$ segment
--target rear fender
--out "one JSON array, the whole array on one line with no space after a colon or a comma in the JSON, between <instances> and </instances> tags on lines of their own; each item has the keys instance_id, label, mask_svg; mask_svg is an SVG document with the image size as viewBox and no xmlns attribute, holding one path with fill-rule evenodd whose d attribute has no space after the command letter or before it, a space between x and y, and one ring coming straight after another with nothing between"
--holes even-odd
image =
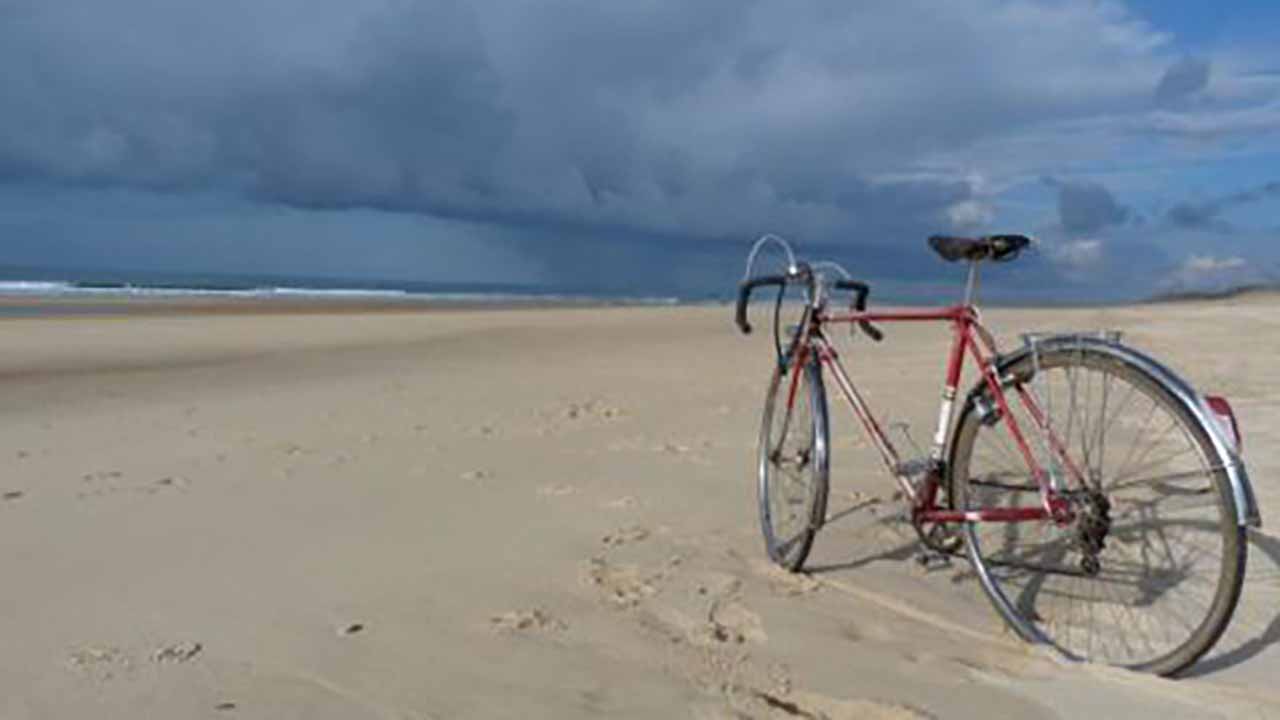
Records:
<instances>
[{"instance_id":1,"label":"rear fender","mask_svg":"<svg viewBox=\"0 0 1280 720\"><path fill-rule=\"evenodd\" d=\"M1153 377L1194 417L1207 429L1220 465L1227 474L1236 506L1238 525L1261 528L1261 516L1245 466L1235 446L1203 396L1198 393L1183 379L1167 366L1139 351L1108 339L1086 335L1056 335L1038 337L1034 346L1041 352L1053 350L1086 350L1108 356L1137 367ZM1032 354L1034 348L1029 344L997 359L997 371L1003 382L1013 368ZM979 383L970 393L966 401L967 412L988 393L984 383Z\"/></svg>"}]
</instances>

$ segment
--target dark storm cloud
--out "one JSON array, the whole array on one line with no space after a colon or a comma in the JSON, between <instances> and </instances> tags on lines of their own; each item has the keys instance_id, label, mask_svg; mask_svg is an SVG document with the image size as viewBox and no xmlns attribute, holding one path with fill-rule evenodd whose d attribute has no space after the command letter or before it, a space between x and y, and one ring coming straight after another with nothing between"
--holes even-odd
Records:
<instances>
[{"instance_id":1,"label":"dark storm cloud","mask_svg":"<svg viewBox=\"0 0 1280 720\"><path fill-rule=\"evenodd\" d=\"M1209 84L1211 73L1211 64L1206 58L1186 57L1171 65L1162 76L1154 91L1154 99L1159 106L1172 106L1205 90Z\"/></svg>"},{"instance_id":2,"label":"dark storm cloud","mask_svg":"<svg viewBox=\"0 0 1280 720\"><path fill-rule=\"evenodd\" d=\"M1169 222L1180 228L1199 230L1209 230L1225 233L1232 233L1235 229L1228 221L1221 217L1224 212L1232 207L1254 203L1269 198L1280 197L1280 182L1273 181L1251 189L1207 200L1195 201L1183 201L1176 204L1167 211L1166 216Z\"/></svg>"},{"instance_id":3,"label":"dark storm cloud","mask_svg":"<svg viewBox=\"0 0 1280 720\"><path fill-rule=\"evenodd\" d=\"M1069 233L1075 235L1090 235L1111 226L1123 224L1132 217L1132 210L1118 203L1109 190L1099 183L1088 181L1064 181L1053 178L1045 178L1044 182L1057 190L1057 204L1059 217L1062 227Z\"/></svg>"},{"instance_id":4,"label":"dark storm cloud","mask_svg":"<svg viewBox=\"0 0 1280 720\"><path fill-rule=\"evenodd\" d=\"M166 191L225 190L267 202L306 208L370 208L563 231L713 238L780 230L826 241L886 234L920 235L984 213L974 184L960 172L908 174L935 154L1051 118L1055 121L1140 105L1142 84L1154 67L1149 30L1118 13L1086 3L1030 5L1013 14L992 0L942 7L921 1L869 7L840 2L645 2L619 4L566 0L514 4L495 0L308 0L196 2L21 0L0 7L0 180L129 187ZM1019 38L1018 63L988 41L993 36Z\"/></svg>"}]
</instances>

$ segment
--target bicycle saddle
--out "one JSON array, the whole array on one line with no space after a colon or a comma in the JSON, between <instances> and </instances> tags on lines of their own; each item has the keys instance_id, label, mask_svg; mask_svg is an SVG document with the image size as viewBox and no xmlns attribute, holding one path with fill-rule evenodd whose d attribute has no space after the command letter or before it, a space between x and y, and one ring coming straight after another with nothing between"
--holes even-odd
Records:
<instances>
[{"instance_id":1,"label":"bicycle saddle","mask_svg":"<svg viewBox=\"0 0 1280 720\"><path fill-rule=\"evenodd\" d=\"M1010 261L1016 258L1022 250L1031 244L1031 239L1023 235L1011 234L1001 234L972 238L936 235L929 238L928 245L948 262L993 260L997 262Z\"/></svg>"}]
</instances>

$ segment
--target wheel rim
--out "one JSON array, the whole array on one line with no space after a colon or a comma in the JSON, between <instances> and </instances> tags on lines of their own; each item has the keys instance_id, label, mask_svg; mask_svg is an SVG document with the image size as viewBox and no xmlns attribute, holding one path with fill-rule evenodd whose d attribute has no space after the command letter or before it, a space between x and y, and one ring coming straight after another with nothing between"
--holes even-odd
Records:
<instances>
[{"instance_id":1,"label":"wheel rim","mask_svg":"<svg viewBox=\"0 0 1280 720\"><path fill-rule=\"evenodd\" d=\"M1052 523L976 524L968 527L969 543L993 598L1025 637L1054 645L1069 657L1162 672L1195 659L1206 633L1216 638L1222 584L1230 580L1235 521L1210 442L1182 407L1148 377L1111 358L1058 353L1024 374L1023 386L1034 393L1085 479L1083 484L1069 480L1073 474L1060 463L1045 463L1050 454L1014 393L1009 391L1011 411L1028 436L1038 460L1059 478L1076 512L1076 520L1063 528ZM967 508L1037 504L1039 490L1004 427L1004 417L971 423L963 430L974 436L968 457L957 457L958 501Z\"/></svg>"},{"instance_id":2,"label":"wheel rim","mask_svg":"<svg viewBox=\"0 0 1280 720\"><path fill-rule=\"evenodd\" d=\"M825 451L816 423L817 412L810 373L803 368L796 379L796 386L792 392L793 374L780 369L772 381L760 447L761 507L766 544L772 559L785 565L798 564L807 551L815 520L814 516L820 493L820 477L825 461Z\"/></svg>"}]
</instances>

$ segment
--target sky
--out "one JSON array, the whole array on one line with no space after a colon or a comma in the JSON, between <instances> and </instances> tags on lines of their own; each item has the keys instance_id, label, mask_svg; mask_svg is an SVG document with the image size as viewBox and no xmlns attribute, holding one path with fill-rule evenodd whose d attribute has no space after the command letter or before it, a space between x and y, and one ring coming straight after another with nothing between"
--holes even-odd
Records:
<instances>
[{"instance_id":1,"label":"sky","mask_svg":"<svg viewBox=\"0 0 1280 720\"><path fill-rule=\"evenodd\" d=\"M928 234L1030 233L1041 240L1034 254L989 273L987 289L998 297L1040 300L1105 300L1280 280L1280 4L1262 0L1212 3L1165 0L894 0L627 0L112 0L0 0L0 265L84 272L103 269L194 274L245 273L403 282L499 283L651 294L718 295L730 293L754 238L779 233L810 258L834 258L891 294L921 296L954 292L958 271L932 256L924 244Z\"/></svg>"}]
</instances>

